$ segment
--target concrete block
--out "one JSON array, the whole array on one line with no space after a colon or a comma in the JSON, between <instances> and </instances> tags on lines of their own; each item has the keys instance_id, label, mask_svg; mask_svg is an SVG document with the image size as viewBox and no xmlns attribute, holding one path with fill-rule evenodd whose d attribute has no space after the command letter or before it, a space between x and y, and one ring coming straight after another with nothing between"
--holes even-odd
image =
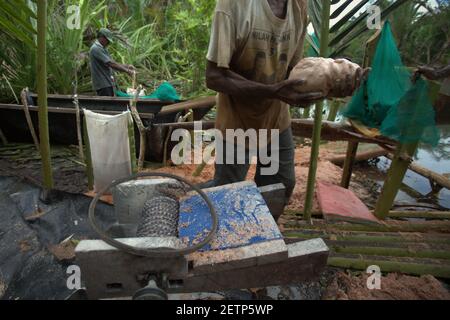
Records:
<instances>
[{"instance_id":1,"label":"concrete block","mask_svg":"<svg viewBox=\"0 0 450 320\"><path fill-rule=\"evenodd\" d=\"M241 269L223 270L212 273L202 274L189 273L189 276L184 279L184 286L169 290L170 293L197 292L252 288L293 284L317 280L326 267L329 251L325 243L322 239L311 239L313 240L304 241L287 245L288 253L288 259L276 262L240 268Z\"/></svg>"},{"instance_id":2,"label":"concrete block","mask_svg":"<svg viewBox=\"0 0 450 320\"><path fill-rule=\"evenodd\" d=\"M76 249L76 264L80 267L81 271L82 283L87 289L89 299L95 299L116 298L120 297L131 296L138 290L147 284L142 278L149 274L166 274L170 280L180 280L187 276L188 270L188 264L185 257L169 258L153 258L141 257L129 254L119 250L111 246L100 240L86 240L80 242ZM177 238L131 238L129 239L118 239L119 241L132 246L140 248L179 248L182 246L180 242Z\"/></svg>"},{"instance_id":3,"label":"concrete block","mask_svg":"<svg viewBox=\"0 0 450 320\"><path fill-rule=\"evenodd\" d=\"M285 206L286 189L284 185L280 183L281 184L277 184L260 187L259 190L263 197L272 215L277 222L279 218L283 214Z\"/></svg>"},{"instance_id":4,"label":"concrete block","mask_svg":"<svg viewBox=\"0 0 450 320\"><path fill-rule=\"evenodd\" d=\"M188 256L187 259L193 263L193 270L190 272L196 275L211 273L260 265L286 260L288 257L288 250L284 240L274 240L254 244L247 246L236 248L217 251L196 252Z\"/></svg>"}]
</instances>

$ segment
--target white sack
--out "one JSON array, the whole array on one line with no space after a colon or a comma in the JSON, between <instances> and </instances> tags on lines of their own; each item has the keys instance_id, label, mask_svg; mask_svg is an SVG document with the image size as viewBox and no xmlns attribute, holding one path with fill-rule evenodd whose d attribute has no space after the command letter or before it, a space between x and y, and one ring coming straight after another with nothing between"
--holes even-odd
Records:
<instances>
[{"instance_id":1,"label":"white sack","mask_svg":"<svg viewBox=\"0 0 450 320\"><path fill-rule=\"evenodd\" d=\"M84 110L86 121L93 167L94 176L95 192L100 192L115 180L122 178L129 177L132 173L130 146L128 131L128 124L132 119L130 111L114 116L99 114L88 110Z\"/></svg>"}]
</instances>

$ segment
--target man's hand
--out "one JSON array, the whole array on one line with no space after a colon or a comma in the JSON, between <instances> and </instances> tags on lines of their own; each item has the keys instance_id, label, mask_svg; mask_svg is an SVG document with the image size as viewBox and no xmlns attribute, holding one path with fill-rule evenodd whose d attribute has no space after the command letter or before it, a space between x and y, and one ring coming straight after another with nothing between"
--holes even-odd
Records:
<instances>
[{"instance_id":1,"label":"man's hand","mask_svg":"<svg viewBox=\"0 0 450 320\"><path fill-rule=\"evenodd\" d=\"M437 70L431 67L423 66L421 68L420 66L416 72L416 74L420 74L425 76L427 79L432 80L437 80L439 77Z\"/></svg>"},{"instance_id":2,"label":"man's hand","mask_svg":"<svg viewBox=\"0 0 450 320\"><path fill-rule=\"evenodd\" d=\"M137 73L136 68L132 65L128 65L126 66L128 71L126 72L131 76L129 77L133 77L135 73L136 75Z\"/></svg>"},{"instance_id":3,"label":"man's hand","mask_svg":"<svg viewBox=\"0 0 450 320\"><path fill-rule=\"evenodd\" d=\"M303 80L292 79L283 81L274 85L275 94L278 99L288 104L297 106L306 107L316 102L325 98L322 92L300 93L296 91L296 87L300 86L304 84Z\"/></svg>"}]
</instances>

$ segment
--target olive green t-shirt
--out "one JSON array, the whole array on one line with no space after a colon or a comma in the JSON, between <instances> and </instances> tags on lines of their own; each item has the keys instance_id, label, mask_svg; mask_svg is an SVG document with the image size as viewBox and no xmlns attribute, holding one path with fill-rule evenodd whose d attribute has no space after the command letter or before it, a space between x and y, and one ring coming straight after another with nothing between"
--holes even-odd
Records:
<instances>
[{"instance_id":1,"label":"olive green t-shirt","mask_svg":"<svg viewBox=\"0 0 450 320\"><path fill-rule=\"evenodd\" d=\"M95 42L90 49L90 54L89 52L90 60L91 76L94 90L98 91L98 90L114 86L112 77L113 75L112 69L108 65L108 63L112 62L111 56L107 50L101 45L99 41L95 41Z\"/></svg>"},{"instance_id":2,"label":"olive green t-shirt","mask_svg":"<svg viewBox=\"0 0 450 320\"><path fill-rule=\"evenodd\" d=\"M272 84L285 80L289 67L294 67L303 56L303 49L307 26L307 0L288 0L286 19L281 19L275 16L267 0L218 0L213 21L212 33L208 52L207 59L222 68L228 68L250 80L266 84ZM243 97L232 96L222 93L218 93L216 127L223 132L227 129L279 129L283 131L290 126L290 117L288 105L279 100L272 99L260 100L250 100Z\"/></svg>"}]
</instances>

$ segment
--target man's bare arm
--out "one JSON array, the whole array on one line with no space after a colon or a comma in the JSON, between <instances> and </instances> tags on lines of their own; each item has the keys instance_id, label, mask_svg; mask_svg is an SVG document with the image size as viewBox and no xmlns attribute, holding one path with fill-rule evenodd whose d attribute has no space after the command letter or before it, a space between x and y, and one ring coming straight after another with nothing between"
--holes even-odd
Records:
<instances>
[{"instance_id":1,"label":"man's bare arm","mask_svg":"<svg viewBox=\"0 0 450 320\"><path fill-rule=\"evenodd\" d=\"M415 74L420 74L424 75L427 79L432 80L438 80L450 77L450 65L446 65L448 66L438 69L434 68L425 66L423 67L419 67Z\"/></svg>"},{"instance_id":2,"label":"man's bare arm","mask_svg":"<svg viewBox=\"0 0 450 320\"><path fill-rule=\"evenodd\" d=\"M123 65L113 61L108 64L112 69L122 72L127 73L131 76L132 76L134 71L134 67Z\"/></svg>"},{"instance_id":3,"label":"man's bare arm","mask_svg":"<svg viewBox=\"0 0 450 320\"><path fill-rule=\"evenodd\" d=\"M207 85L209 89L234 96L238 96L243 98L266 99L278 99L283 101L292 105L309 105L317 100L322 99L323 97L322 93L299 93L295 91L295 87L302 84L304 82L297 80L287 80L274 84L264 84L252 81L251 81L229 69L218 67L216 63L209 61L208 62L206 74Z\"/></svg>"},{"instance_id":4,"label":"man's bare arm","mask_svg":"<svg viewBox=\"0 0 450 320\"><path fill-rule=\"evenodd\" d=\"M450 77L450 64L445 67L437 71L439 79L441 79L445 78Z\"/></svg>"}]
</instances>

